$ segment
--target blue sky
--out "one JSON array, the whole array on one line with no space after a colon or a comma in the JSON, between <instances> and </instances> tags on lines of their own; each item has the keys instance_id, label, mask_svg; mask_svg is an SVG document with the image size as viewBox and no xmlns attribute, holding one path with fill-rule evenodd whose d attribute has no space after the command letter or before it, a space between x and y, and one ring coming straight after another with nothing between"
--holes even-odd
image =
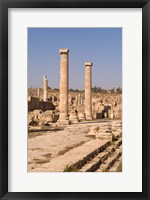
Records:
<instances>
[{"instance_id":1,"label":"blue sky","mask_svg":"<svg viewBox=\"0 0 150 200\"><path fill-rule=\"evenodd\" d=\"M49 87L55 88L59 88L60 66L60 61L59 48L69 48L69 88L78 89L84 89L85 69L84 62L93 62L92 73L92 87L96 86L101 87L106 89L110 89L114 87L122 87L122 28L28 28L28 87L43 87L43 75L47 75L48 79L48 83Z\"/></svg>"}]
</instances>

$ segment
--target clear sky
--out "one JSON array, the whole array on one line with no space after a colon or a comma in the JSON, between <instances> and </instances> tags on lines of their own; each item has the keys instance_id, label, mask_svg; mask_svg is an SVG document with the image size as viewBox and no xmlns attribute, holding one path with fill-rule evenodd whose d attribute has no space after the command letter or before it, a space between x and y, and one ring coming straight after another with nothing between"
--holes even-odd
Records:
<instances>
[{"instance_id":1,"label":"clear sky","mask_svg":"<svg viewBox=\"0 0 150 200\"><path fill-rule=\"evenodd\" d=\"M92 87L96 86L101 87L105 89L110 89L114 87L122 87L122 28L28 28L28 87L43 87L43 75L47 75L48 79L48 83L49 87L55 88L59 88L60 68L60 61L59 48L69 48L69 88L78 89L84 89L85 69L84 62L93 62L92 73Z\"/></svg>"}]
</instances>

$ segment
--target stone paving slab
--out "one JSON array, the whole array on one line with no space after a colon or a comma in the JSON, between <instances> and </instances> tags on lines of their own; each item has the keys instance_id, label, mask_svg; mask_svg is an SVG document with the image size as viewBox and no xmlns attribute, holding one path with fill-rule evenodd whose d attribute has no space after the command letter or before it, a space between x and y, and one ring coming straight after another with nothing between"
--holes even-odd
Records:
<instances>
[{"instance_id":1,"label":"stone paving slab","mask_svg":"<svg viewBox=\"0 0 150 200\"><path fill-rule=\"evenodd\" d=\"M69 165L73 164L80 160L81 160L86 156L95 150L106 144L109 140L105 140L95 139L96 140L89 141L84 144L83 145L73 149L63 155L53 159L48 163L42 164L40 167L33 170L35 172L63 172L65 168Z\"/></svg>"},{"instance_id":2,"label":"stone paving slab","mask_svg":"<svg viewBox=\"0 0 150 200\"><path fill-rule=\"evenodd\" d=\"M92 139L88 137L86 137L88 130L89 132L89 127L86 125L82 124L80 125L70 125L65 127L64 130L60 130L54 131L33 132L29 133L28 142L28 172L30 171L41 166L41 164L48 162L55 157L57 157L64 152L69 150L75 146L78 146Z\"/></svg>"}]
</instances>

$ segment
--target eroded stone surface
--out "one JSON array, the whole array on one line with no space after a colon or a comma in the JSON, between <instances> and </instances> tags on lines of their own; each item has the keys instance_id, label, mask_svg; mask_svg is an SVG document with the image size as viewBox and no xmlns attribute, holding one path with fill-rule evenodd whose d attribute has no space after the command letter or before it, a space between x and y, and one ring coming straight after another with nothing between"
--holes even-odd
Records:
<instances>
[{"instance_id":1,"label":"eroded stone surface","mask_svg":"<svg viewBox=\"0 0 150 200\"><path fill-rule=\"evenodd\" d=\"M121 129L118 131L114 129L121 126L120 120L108 122L109 121L82 122L77 124L73 124L59 127L55 125L51 131L38 131L30 132L30 136L28 139L28 172L37 171L46 172L50 171L54 172L57 171L57 172L65 170L68 166L79 161L79 160L83 158L94 151L99 148L107 142L112 140L112 138L106 137L104 139L100 139L94 136L95 137L88 136L88 133L96 127L102 125L109 128L111 123L113 131L119 132L118 135L116 133L116 137L121 135Z\"/></svg>"}]
</instances>

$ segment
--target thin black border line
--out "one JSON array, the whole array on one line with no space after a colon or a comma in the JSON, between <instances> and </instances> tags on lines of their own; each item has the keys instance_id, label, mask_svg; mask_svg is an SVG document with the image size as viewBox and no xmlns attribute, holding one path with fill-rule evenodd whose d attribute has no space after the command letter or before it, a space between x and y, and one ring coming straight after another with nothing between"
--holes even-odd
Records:
<instances>
[{"instance_id":1,"label":"thin black border line","mask_svg":"<svg viewBox=\"0 0 150 200\"><path fill-rule=\"evenodd\" d=\"M66 198L75 199L82 199L86 198L90 199L99 198L111 199L114 198L131 199L135 198L140 200L145 199L150 199L150 193L148 189L150 178L149 167L150 169L150 148L148 144L150 140L149 132L150 132L149 126L150 114L150 105L148 104L150 101L150 52L149 53L150 45L150 24L150 4L149 0L133 0L129 1L123 0L99 0L95 1L89 0L83 0L79 2L79 0L74 1L52 0L54 1L48 0L0 0L0 10L2 14L2 19L0 19L0 35L2 47L0 50L2 61L0 59L0 66L1 64L0 73L1 77L0 88L0 107L1 111L0 116L0 145L1 149L0 154L0 197L4 197L2 199L44 199L48 199L52 198L59 199L61 198L62 200ZM143 177L142 176L143 190L141 193L130 193L126 192L120 193L121 192L115 193L98 193L100 192L92 193L93 192L85 193L73 193L67 192L53 193L55 192L50 193L46 192L47 193L36 193L32 192L30 193L18 192L20 193L12 192L8 192L8 8L142 8L142 74L142 130L143 136L142 145L143 167L142 171Z\"/></svg>"},{"instance_id":2,"label":"thin black border line","mask_svg":"<svg viewBox=\"0 0 150 200\"><path fill-rule=\"evenodd\" d=\"M150 33L148 29L149 27L148 20L149 22L148 12L150 12L150 3L149 1L149 6L147 5L144 6L142 10L142 135L143 133L142 142L142 162L145 164L142 164L142 189L144 192L144 193L148 194L148 177L146 172L148 172L148 155L150 155L150 154L147 153L147 154L144 152L148 152L148 141L149 143L148 136L148 114L147 110L148 102L148 92L149 94L148 87L150 91L150 89L148 83L148 70L149 64L148 62L150 58L149 59L148 42L149 33ZM145 177L145 182L144 180ZM146 134L147 132L147 136ZM147 188L146 186L147 184ZM150 76L149 77L150 79Z\"/></svg>"}]
</instances>

